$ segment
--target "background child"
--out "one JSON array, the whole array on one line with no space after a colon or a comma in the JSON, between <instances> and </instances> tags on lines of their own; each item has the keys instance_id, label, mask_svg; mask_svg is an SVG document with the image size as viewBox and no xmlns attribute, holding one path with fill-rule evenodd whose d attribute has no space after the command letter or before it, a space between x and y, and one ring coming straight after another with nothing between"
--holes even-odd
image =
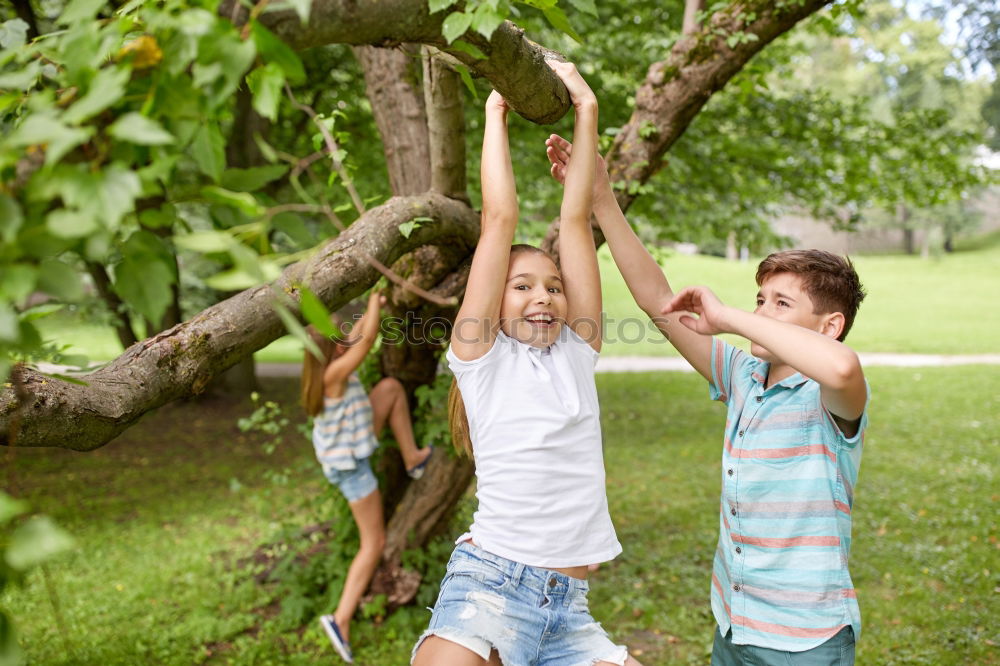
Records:
<instances>
[{"instance_id":1,"label":"background child","mask_svg":"<svg viewBox=\"0 0 1000 666\"><path fill-rule=\"evenodd\" d=\"M487 101L481 172L483 203L481 236L475 252L465 296L453 330L448 358L462 395L451 403L453 415L460 416L462 398L469 418L456 429L468 433L476 463L478 508L469 532L458 539L429 626L414 648L413 665L503 664L507 666L626 663L627 649L615 645L590 615L587 603L586 565L614 558L621 550L608 513L594 368L601 342L599 323L601 297L596 255L589 225L597 123L597 100L572 64L549 62L570 92L576 112L574 135L589 159L569 162L561 211L560 251L562 272L548 255L531 246L511 246L519 214L505 122L510 108L495 90Z\"/></svg>"},{"instance_id":2,"label":"background child","mask_svg":"<svg viewBox=\"0 0 1000 666\"><path fill-rule=\"evenodd\" d=\"M307 351L304 360L302 380L302 402L308 414L314 417L313 442L317 457L328 480L339 488L347 500L359 530L360 548L349 568L335 614L321 616L320 622L340 656L348 663L353 663L349 642L350 621L379 561L385 542L385 530L381 498L369 458L378 445L377 436L388 422L397 441L409 476L420 479L432 451L431 447L418 449L414 440L405 390L399 381L390 377L382 378L367 395L355 372L371 348L377 336L380 322L379 309L385 298L373 290L368 301L367 310L352 331L352 337L346 342L333 341L311 326L306 329L324 357L318 359Z\"/></svg>"},{"instance_id":3,"label":"background child","mask_svg":"<svg viewBox=\"0 0 1000 666\"><path fill-rule=\"evenodd\" d=\"M711 601L717 625L712 664L853 664L855 639L860 635L860 614L847 564L851 539L851 510L866 423L867 385L857 355L843 344L865 292L849 260L817 250L780 252L767 257L757 269L757 308L751 313L723 305L707 287L690 287L674 295L663 273L630 228L615 200L603 161L598 157L593 209L619 269L635 299L690 364L710 382L710 396L728 405L723 455L720 536L713 566ZM553 176L564 181L573 147L555 134L547 142ZM751 356L711 336L731 332L751 340Z\"/></svg>"}]
</instances>

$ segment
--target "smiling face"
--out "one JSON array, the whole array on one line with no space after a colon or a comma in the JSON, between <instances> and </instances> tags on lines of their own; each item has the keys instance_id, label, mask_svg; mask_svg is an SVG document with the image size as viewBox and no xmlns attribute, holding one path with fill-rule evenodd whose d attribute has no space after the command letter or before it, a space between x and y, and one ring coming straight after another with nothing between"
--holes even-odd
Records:
<instances>
[{"instance_id":1,"label":"smiling face","mask_svg":"<svg viewBox=\"0 0 1000 666\"><path fill-rule=\"evenodd\" d=\"M544 254L533 252L519 252L511 256L500 309L501 329L508 336L535 347L544 348L555 342L565 321L567 305L560 274L553 260Z\"/></svg>"},{"instance_id":2,"label":"smiling face","mask_svg":"<svg viewBox=\"0 0 1000 666\"><path fill-rule=\"evenodd\" d=\"M757 295L757 306L753 312L773 319L803 327L836 338L842 329L843 315L839 313L816 313L814 303L804 288L801 277L789 272L774 273L763 281ZM774 362L774 357L768 350L755 343L751 343L751 354L768 362Z\"/></svg>"}]
</instances>

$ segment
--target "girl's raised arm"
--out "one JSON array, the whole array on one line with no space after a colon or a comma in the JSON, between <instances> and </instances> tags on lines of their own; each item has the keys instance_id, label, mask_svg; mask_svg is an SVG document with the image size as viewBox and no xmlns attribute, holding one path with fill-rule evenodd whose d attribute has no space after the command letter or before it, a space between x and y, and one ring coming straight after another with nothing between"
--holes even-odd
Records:
<instances>
[{"instance_id":1,"label":"girl's raised arm","mask_svg":"<svg viewBox=\"0 0 1000 666\"><path fill-rule=\"evenodd\" d=\"M597 130L598 106L596 97L573 64L549 60L549 64L566 86L575 107L574 143L577 149L571 154L565 173L564 191L560 216L559 249L562 277L567 298L567 324L597 351L601 348L601 317L602 303L600 279L595 247L590 223L597 147Z\"/></svg>"},{"instance_id":2,"label":"girl's raised arm","mask_svg":"<svg viewBox=\"0 0 1000 666\"><path fill-rule=\"evenodd\" d=\"M345 352L330 362L324 372L324 384L343 383L351 373L359 367L372 347L378 335L381 322L380 309L387 299L377 290L373 289L369 296L366 311L351 332L350 336L345 344L348 348Z\"/></svg>"},{"instance_id":3,"label":"girl's raised arm","mask_svg":"<svg viewBox=\"0 0 1000 666\"><path fill-rule=\"evenodd\" d=\"M486 102L486 117L481 164L482 212L480 237L473 259L465 296L457 316L451 339L451 349L459 359L469 361L481 357L492 347L500 324L499 320L500 306L507 275L510 251L519 213L507 131L507 119L509 108L502 96L494 90Z\"/></svg>"}]
</instances>

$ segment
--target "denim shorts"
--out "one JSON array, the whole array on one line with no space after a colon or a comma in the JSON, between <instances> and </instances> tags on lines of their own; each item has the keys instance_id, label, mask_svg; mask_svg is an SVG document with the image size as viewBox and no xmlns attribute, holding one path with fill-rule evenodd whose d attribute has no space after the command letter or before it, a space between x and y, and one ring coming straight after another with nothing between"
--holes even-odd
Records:
<instances>
[{"instance_id":1,"label":"denim shorts","mask_svg":"<svg viewBox=\"0 0 1000 666\"><path fill-rule=\"evenodd\" d=\"M356 460L356 467L352 470L340 470L329 468L324 468L324 474L331 484L338 486L348 502L354 502L368 496L378 488L377 480L371 468L369 458Z\"/></svg>"},{"instance_id":2,"label":"denim shorts","mask_svg":"<svg viewBox=\"0 0 1000 666\"><path fill-rule=\"evenodd\" d=\"M627 649L612 642L589 612L587 599L588 583L551 570L523 565L487 552L469 543L462 543L455 548L449 561L429 626L414 647L413 656L426 637L434 635L465 647L486 660L495 648L504 666L590 666L600 660L623 666L627 656Z\"/></svg>"},{"instance_id":3,"label":"denim shorts","mask_svg":"<svg viewBox=\"0 0 1000 666\"><path fill-rule=\"evenodd\" d=\"M782 666L794 664L796 666L853 666L855 662L855 639L852 627L846 626L830 639L815 648L799 652L790 652L749 645L733 645L731 629L724 638L716 625L711 661L712 666L741 666L745 664L751 664L755 666Z\"/></svg>"}]
</instances>

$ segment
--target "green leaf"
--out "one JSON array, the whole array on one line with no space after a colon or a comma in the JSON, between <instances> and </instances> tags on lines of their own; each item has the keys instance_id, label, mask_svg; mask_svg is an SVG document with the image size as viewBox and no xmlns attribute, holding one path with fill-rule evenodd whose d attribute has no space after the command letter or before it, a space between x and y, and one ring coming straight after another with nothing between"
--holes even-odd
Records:
<instances>
[{"instance_id":1,"label":"green leaf","mask_svg":"<svg viewBox=\"0 0 1000 666\"><path fill-rule=\"evenodd\" d=\"M0 240L6 243L11 243L16 237L17 232L23 222L23 216L20 205L17 200L4 193L0 192Z\"/></svg>"},{"instance_id":2,"label":"green leaf","mask_svg":"<svg viewBox=\"0 0 1000 666\"><path fill-rule=\"evenodd\" d=\"M195 135L190 147L191 155L202 172L217 182L220 180L225 164L225 156L224 151L225 141L217 125L213 123L204 123Z\"/></svg>"},{"instance_id":3,"label":"green leaf","mask_svg":"<svg viewBox=\"0 0 1000 666\"><path fill-rule=\"evenodd\" d=\"M272 62L264 66L255 69L247 77L247 83L253 95L252 106L260 115L273 121L277 119L278 108L282 95L282 91L285 81L285 76L280 66Z\"/></svg>"},{"instance_id":4,"label":"green leaf","mask_svg":"<svg viewBox=\"0 0 1000 666\"><path fill-rule=\"evenodd\" d=\"M173 298L171 286L175 281L172 267L168 266L156 256L141 251L131 255L126 255L122 262L116 266L114 288L116 293L137 312L154 324L160 321Z\"/></svg>"},{"instance_id":5,"label":"green leaf","mask_svg":"<svg viewBox=\"0 0 1000 666\"><path fill-rule=\"evenodd\" d=\"M22 147L41 144L46 145L46 153L45 164L51 164L56 162L72 149L89 139L94 132L94 128L71 128L50 115L34 114L26 118L23 123L12 132L7 141L11 146Z\"/></svg>"},{"instance_id":6,"label":"green leaf","mask_svg":"<svg viewBox=\"0 0 1000 666\"><path fill-rule=\"evenodd\" d=\"M492 8L487 4L481 4L474 12L472 17L471 26L474 30L487 39L491 37L493 33L505 20L506 14Z\"/></svg>"},{"instance_id":7,"label":"green leaf","mask_svg":"<svg viewBox=\"0 0 1000 666\"><path fill-rule=\"evenodd\" d=\"M18 527L11 536L5 554L6 563L14 570L24 572L72 548L75 544L69 533L59 527L48 516L36 516Z\"/></svg>"},{"instance_id":8,"label":"green leaf","mask_svg":"<svg viewBox=\"0 0 1000 666\"><path fill-rule=\"evenodd\" d=\"M81 300L85 295L79 275L72 267L58 260L48 259L40 263L39 268L38 287L43 291L63 301L70 302Z\"/></svg>"},{"instance_id":9,"label":"green leaf","mask_svg":"<svg viewBox=\"0 0 1000 666\"><path fill-rule=\"evenodd\" d=\"M442 22L442 34L449 44L465 33L470 27L472 20L471 15L458 11L451 14Z\"/></svg>"},{"instance_id":10,"label":"green leaf","mask_svg":"<svg viewBox=\"0 0 1000 666\"><path fill-rule=\"evenodd\" d=\"M93 20L100 9L106 4L106 0L71 0L59 14L56 20L56 24L68 26L79 25Z\"/></svg>"},{"instance_id":11,"label":"green leaf","mask_svg":"<svg viewBox=\"0 0 1000 666\"><path fill-rule=\"evenodd\" d=\"M22 47L26 44L29 27L28 23L19 18L15 18L4 22L0 25L0 47L7 49L17 49Z\"/></svg>"},{"instance_id":12,"label":"green leaf","mask_svg":"<svg viewBox=\"0 0 1000 666\"><path fill-rule=\"evenodd\" d=\"M152 228L170 228L178 218L177 212L172 204L164 204L161 208L144 210L139 216L140 223L143 227Z\"/></svg>"},{"instance_id":13,"label":"green leaf","mask_svg":"<svg viewBox=\"0 0 1000 666\"><path fill-rule=\"evenodd\" d=\"M20 338L19 323L18 316L14 309L4 302L0 302L0 342L14 343L18 343Z\"/></svg>"},{"instance_id":14,"label":"green leaf","mask_svg":"<svg viewBox=\"0 0 1000 666\"><path fill-rule=\"evenodd\" d=\"M274 230L286 234L298 247L303 249L312 247L317 243L316 239L310 231L301 217L295 213L287 212L283 212L273 217L271 221L271 225Z\"/></svg>"},{"instance_id":15,"label":"green leaf","mask_svg":"<svg viewBox=\"0 0 1000 666\"><path fill-rule=\"evenodd\" d=\"M463 65L455 65L454 68L469 91L473 98L478 100L478 93L476 89L472 78L468 68Z\"/></svg>"},{"instance_id":16,"label":"green leaf","mask_svg":"<svg viewBox=\"0 0 1000 666\"><path fill-rule=\"evenodd\" d=\"M429 0L428 5L430 13L435 13L453 6L458 0Z\"/></svg>"},{"instance_id":17,"label":"green leaf","mask_svg":"<svg viewBox=\"0 0 1000 666\"><path fill-rule=\"evenodd\" d=\"M313 325L320 333L327 337L334 337L337 333L331 320L329 311L317 296L307 287L303 285L300 288L300 305L301 311L307 321Z\"/></svg>"},{"instance_id":18,"label":"green leaf","mask_svg":"<svg viewBox=\"0 0 1000 666\"><path fill-rule=\"evenodd\" d=\"M254 22L251 31L257 50L266 62L276 63L281 69L290 83L299 84L305 82L305 72L301 61L296 53L291 48L258 22Z\"/></svg>"},{"instance_id":19,"label":"green leaf","mask_svg":"<svg viewBox=\"0 0 1000 666\"><path fill-rule=\"evenodd\" d=\"M142 194L142 184L137 174L117 163L107 168L98 184L99 204L98 217L103 220L105 227L112 231L116 229L124 215L133 211L135 199Z\"/></svg>"},{"instance_id":20,"label":"green leaf","mask_svg":"<svg viewBox=\"0 0 1000 666\"><path fill-rule=\"evenodd\" d=\"M408 239L412 233L415 229L421 227L420 223L416 220L409 220L409 221L402 223L398 226L398 230L403 237Z\"/></svg>"},{"instance_id":21,"label":"green leaf","mask_svg":"<svg viewBox=\"0 0 1000 666\"><path fill-rule=\"evenodd\" d=\"M302 342L305 348L317 358L323 358L323 355L301 324L283 304L276 300L272 302L272 306L282 320L289 333Z\"/></svg>"},{"instance_id":22,"label":"green leaf","mask_svg":"<svg viewBox=\"0 0 1000 666\"><path fill-rule=\"evenodd\" d=\"M6 264L0 276L0 292L11 302L16 306L22 303L34 290L39 269L29 264Z\"/></svg>"},{"instance_id":23,"label":"green leaf","mask_svg":"<svg viewBox=\"0 0 1000 666\"><path fill-rule=\"evenodd\" d=\"M174 236L174 243L179 247L201 253L213 253L228 252L235 243L235 239L229 234L217 231L197 231L189 234Z\"/></svg>"},{"instance_id":24,"label":"green leaf","mask_svg":"<svg viewBox=\"0 0 1000 666\"><path fill-rule=\"evenodd\" d=\"M109 127L108 131L110 135L117 139L141 145L167 145L173 143L175 139L169 132L165 130L159 122L135 112L131 112L122 116Z\"/></svg>"},{"instance_id":25,"label":"green leaf","mask_svg":"<svg viewBox=\"0 0 1000 666\"><path fill-rule=\"evenodd\" d=\"M255 217L262 215L265 211L252 195L246 192L235 192L216 186L205 186L201 191L203 196L210 201L220 204L233 207L239 210L248 216Z\"/></svg>"},{"instance_id":26,"label":"green leaf","mask_svg":"<svg viewBox=\"0 0 1000 666\"><path fill-rule=\"evenodd\" d=\"M13 518L23 514L27 512L29 507L27 503L22 500L15 499L4 492L0 490L0 524L4 524L8 522Z\"/></svg>"},{"instance_id":27,"label":"green leaf","mask_svg":"<svg viewBox=\"0 0 1000 666\"><path fill-rule=\"evenodd\" d=\"M221 291L241 291L248 288L256 286L262 282L253 275L241 269L231 269L216 274L206 279L205 284L211 288Z\"/></svg>"},{"instance_id":28,"label":"green leaf","mask_svg":"<svg viewBox=\"0 0 1000 666\"><path fill-rule=\"evenodd\" d=\"M456 40L451 45L451 49L465 53L477 59L485 59L486 57L484 53L479 49L477 47L462 40Z\"/></svg>"},{"instance_id":29,"label":"green leaf","mask_svg":"<svg viewBox=\"0 0 1000 666\"><path fill-rule=\"evenodd\" d=\"M583 43L582 37L572 28L566 15L559 6L554 6L543 10L543 14L551 25L558 30L568 35L579 43Z\"/></svg>"},{"instance_id":30,"label":"green leaf","mask_svg":"<svg viewBox=\"0 0 1000 666\"><path fill-rule=\"evenodd\" d=\"M577 10L598 18L598 14L595 0L569 0L570 4Z\"/></svg>"},{"instance_id":31,"label":"green leaf","mask_svg":"<svg viewBox=\"0 0 1000 666\"><path fill-rule=\"evenodd\" d=\"M20 91L30 88L35 82L41 70L41 64L37 61L31 61L22 69L11 72L5 72L0 75L0 89L6 89Z\"/></svg>"},{"instance_id":32,"label":"green leaf","mask_svg":"<svg viewBox=\"0 0 1000 666\"><path fill-rule=\"evenodd\" d=\"M127 67L107 67L100 70L93 78L86 94L73 104L63 116L65 121L74 125L86 120L110 107L122 98L125 92L125 88L131 74L131 69Z\"/></svg>"},{"instance_id":33,"label":"green leaf","mask_svg":"<svg viewBox=\"0 0 1000 666\"><path fill-rule=\"evenodd\" d=\"M81 238L97 230L99 226L97 221L92 215L79 210L63 208L52 211L46 218L46 227L53 235L63 238Z\"/></svg>"},{"instance_id":34,"label":"green leaf","mask_svg":"<svg viewBox=\"0 0 1000 666\"><path fill-rule=\"evenodd\" d=\"M285 164L276 164L243 169L237 168L229 168L222 174L221 185L230 190L241 192L250 192L258 190L268 183L280 178L287 172L289 167Z\"/></svg>"}]
</instances>

